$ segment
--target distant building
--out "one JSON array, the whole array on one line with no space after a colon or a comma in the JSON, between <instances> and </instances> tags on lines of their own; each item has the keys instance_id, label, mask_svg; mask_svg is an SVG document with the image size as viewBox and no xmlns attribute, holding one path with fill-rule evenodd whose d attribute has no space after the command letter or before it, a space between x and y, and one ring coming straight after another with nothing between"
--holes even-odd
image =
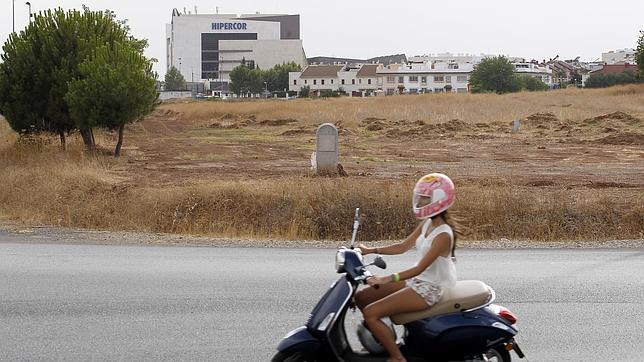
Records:
<instances>
[{"instance_id":1,"label":"distant building","mask_svg":"<svg viewBox=\"0 0 644 362\"><path fill-rule=\"evenodd\" d=\"M379 64L365 64L354 67L343 65L310 65L305 68L303 72L293 72L289 73L289 91L300 91L302 87L309 87L312 94L320 94L326 91L343 91L348 94L354 96L365 96L374 95L378 88L378 82L379 76L377 72L383 66Z\"/></svg>"},{"instance_id":2,"label":"distant building","mask_svg":"<svg viewBox=\"0 0 644 362\"><path fill-rule=\"evenodd\" d=\"M263 69L268 69L278 64L294 62L304 67L307 63L300 34L300 15L266 15L262 14L240 15L183 13L173 10L171 23L166 25L167 67L176 67L188 82L202 82L213 83L214 87L226 88L229 81L229 75L233 68L241 64L243 60L254 64Z\"/></svg>"},{"instance_id":3,"label":"distant building","mask_svg":"<svg viewBox=\"0 0 644 362\"><path fill-rule=\"evenodd\" d=\"M625 48L627 49L622 49L614 51L610 51L606 53L602 53L602 60L604 64L612 65L615 64L636 64L635 57L635 53L636 53L635 49L631 49Z\"/></svg>"},{"instance_id":4,"label":"distant building","mask_svg":"<svg viewBox=\"0 0 644 362\"><path fill-rule=\"evenodd\" d=\"M590 75L599 74L607 74L620 73L628 71L638 72L638 66L633 64L606 64L600 69L595 70L589 73Z\"/></svg>"},{"instance_id":5,"label":"distant building","mask_svg":"<svg viewBox=\"0 0 644 362\"><path fill-rule=\"evenodd\" d=\"M289 91L297 91L308 86L313 93L342 90L352 96L365 96L383 94L389 95L400 94L434 93L453 92L464 93L469 91L469 75L473 69L473 64L445 63L415 63L393 64L385 66L381 64L364 64L353 67L348 65L310 65L302 72L293 72L289 74Z\"/></svg>"},{"instance_id":6,"label":"distant building","mask_svg":"<svg viewBox=\"0 0 644 362\"><path fill-rule=\"evenodd\" d=\"M383 77L383 82L382 89L386 95L401 94L434 93L452 92L461 93L469 92L469 83L470 73L473 71L474 65L469 63L443 62L434 62L432 63L410 63L402 65L394 65L378 70L378 75Z\"/></svg>"},{"instance_id":7,"label":"distant building","mask_svg":"<svg viewBox=\"0 0 644 362\"><path fill-rule=\"evenodd\" d=\"M344 58L320 56L308 58L308 63L311 65L338 65L343 64L351 66L357 66L363 64L380 64L384 65L397 64L402 64L407 63L407 57L403 54L397 54L395 55L390 55L374 57L367 59Z\"/></svg>"},{"instance_id":8,"label":"distant building","mask_svg":"<svg viewBox=\"0 0 644 362\"><path fill-rule=\"evenodd\" d=\"M551 88L555 84L554 77L554 73L549 65L545 65L539 64L535 61L531 62L527 62L524 60L520 61L515 61L512 63L514 66L517 74L528 75L540 80Z\"/></svg>"}]
</instances>

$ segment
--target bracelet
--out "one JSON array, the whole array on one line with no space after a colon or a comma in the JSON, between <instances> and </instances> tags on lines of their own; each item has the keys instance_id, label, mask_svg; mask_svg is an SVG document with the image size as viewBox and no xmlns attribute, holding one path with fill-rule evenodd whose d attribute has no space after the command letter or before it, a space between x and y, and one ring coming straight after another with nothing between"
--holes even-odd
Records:
<instances>
[{"instance_id":1,"label":"bracelet","mask_svg":"<svg viewBox=\"0 0 644 362\"><path fill-rule=\"evenodd\" d=\"M394 282L398 282L400 281L400 277L399 273L394 273L392 276L392 281Z\"/></svg>"}]
</instances>

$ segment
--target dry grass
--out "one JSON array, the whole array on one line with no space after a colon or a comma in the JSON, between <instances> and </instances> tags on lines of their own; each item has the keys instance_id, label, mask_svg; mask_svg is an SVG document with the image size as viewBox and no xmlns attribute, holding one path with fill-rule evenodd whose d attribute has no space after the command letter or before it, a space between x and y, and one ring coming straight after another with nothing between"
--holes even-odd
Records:
<instances>
[{"instance_id":1,"label":"dry grass","mask_svg":"<svg viewBox=\"0 0 644 362\"><path fill-rule=\"evenodd\" d=\"M644 115L644 85L629 85L603 89L579 89L573 88L551 92L525 92L502 95L490 94L432 94L412 96L399 96L364 99L351 98L331 99L306 99L278 102L273 101L235 102L225 102L173 103L161 107L180 112L183 118L189 120L207 120L220 117L224 115L241 113L258 116L262 119L282 119L293 118L307 122L341 121L346 125L356 125L363 119L371 117L385 118L391 120L421 120L431 123L440 123L456 119L468 122L482 122L509 121L522 118L534 113L551 112L559 119L578 121L618 109L624 112L637 115Z\"/></svg>"},{"instance_id":2,"label":"dry grass","mask_svg":"<svg viewBox=\"0 0 644 362\"><path fill-rule=\"evenodd\" d=\"M0 216L28 222L101 229L201 234L213 236L306 239L347 239L350 235L353 209L360 206L366 216L361 238L371 240L400 238L413 229L415 222L410 212L411 179L353 177L342 179L294 176L263 177L259 170L256 178L242 178L249 181L216 181L185 186L147 182L143 187L122 170L138 172L125 166L136 157L117 160L102 154L86 155L79 139L71 136L67 151L60 151L55 138L20 139L0 120ZM209 124L210 120L226 119L225 114L255 115L257 121L295 118L313 124L329 120L357 127L364 118L377 117L392 120L404 119L438 123L458 119L468 122L489 122L506 121L541 112L552 112L558 119L578 121L617 110L641 117L644 113L644 85L595 90L565 90L557 92L498 95L427 95L362 99L232 102L165 103L162 109L190 122ZM458 188L458 200L454 212L465 219L467 239L596 240L644 238L644 193L639 185L610 185L568 188L564 185L529 186L478 179L455 177ZM239 130L211 131L226 137L243 137ZM113 141L110 134L97 134L102 145ZM180 158L190 159L203 157L185 151ZM227 153L207 153L215 161ZM262 135L250 132L242 135L257 137ZM138 150L138 155L144 158L144 150ZM153 124L164 126L162 119Z\"/></svg>"},{"instance_id":3,"label":"dry grass","mask_svg":"<svg viewBox=\"0 0 644 362\"><path fill-rule=\"evenodd\" d=\"M21 166L6 165L7 157L2 160L4 170L0 176L0 183L12 191L0 193L0 214L16 219L74 227L213 235L217 236L304 239L346 239L350 233L353 209L361 206L365 221L361 238L371 240L400 238L413 229L415 222L410 214L409 193L411 183L396 181L380 181L375 184L366 180L316 178L292 180L233 182L185 187L137 188L120 186L118 178L110 177L110 165L102 162L100 157L88 157L81 153L69 151L55 155L42 155L37 159L15 155ZM644 221L644 203L641 192L622 193L616 198L611 190L578 190L573 193L558 188L543 188L536 194L534 188L503 185L467 185L459 185L459 200L454 210L457 215L466 216L466 240L501 238L543 240L592 240L618 238L641 238Z\"/></svg>"}]
</instances>

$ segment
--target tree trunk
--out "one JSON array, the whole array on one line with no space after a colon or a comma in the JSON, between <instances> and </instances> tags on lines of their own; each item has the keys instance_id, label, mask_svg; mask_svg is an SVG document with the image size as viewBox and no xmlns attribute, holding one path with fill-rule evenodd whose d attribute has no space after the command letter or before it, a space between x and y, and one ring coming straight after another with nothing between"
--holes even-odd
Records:
<instances>
[{"instance_id":1,"label":"tree trunk","mask_svg":"<svg viewBox=\"0 0 644 362\"><path fill-rule=\"evenodd\" d=\"M123 141L123 135L125 124L121 124L118 131L118 140L115 151L115 157L120 157L121 153L121 148Z\"/></svg>"},{"instance_id":2,"label":"tree trunk","mask_svg":"<svg viewBox=\"0 0 644 362\"><path fill-rule=\"evenodd\" d=\"M87 129L81 129L80 132L87 150L91 151L95 149L95 145L93 137L91 130L91 128Z\"/></svg>"},{"instance_id":3,"label":"tree trunk","mask_svg":"<svg viewBox=\"0 0 644 362\"><path fill-rule=\"evenodd\" d=\"M61 145L62 150L65 151L66 149L66 142L65 131L61 131L63 130L59 131L59 134Z\"/></svg>"}]
</instances>

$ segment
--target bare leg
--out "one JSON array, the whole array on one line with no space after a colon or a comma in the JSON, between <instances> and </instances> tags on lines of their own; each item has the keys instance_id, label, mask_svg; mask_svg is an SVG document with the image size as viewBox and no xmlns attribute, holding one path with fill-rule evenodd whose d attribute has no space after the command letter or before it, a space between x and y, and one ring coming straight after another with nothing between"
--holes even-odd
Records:
<instances>
[{"instance_id":1,"label":"bare leg","mask_svg":"<svg viewBox=\"0 0 644 362\"><path fill-rule=\"evenodd\" d=\"M371 285L357 292L354 298L355 303L358 308L362 310L368 305L376 301L394 293L404 288L406 284L403 282L396 282L382 285L377 289L373 288Z\"/></svg>"},{"instance_id":2,"label":"bare leg","mask_svg":"<svg viewBox=\"0 0 644 362\"><path fill-rule=\"evenodd\" d=\"M428 308L426 301L414 291L409 288L405 288L370 304L364 308L363 313L367 325L377 340L381 342L390 355L392 361L406 361L399 349L385 324L379 319L383 317L394 315L399 313L423 310Z\"/></svg>"}]
</instances>

